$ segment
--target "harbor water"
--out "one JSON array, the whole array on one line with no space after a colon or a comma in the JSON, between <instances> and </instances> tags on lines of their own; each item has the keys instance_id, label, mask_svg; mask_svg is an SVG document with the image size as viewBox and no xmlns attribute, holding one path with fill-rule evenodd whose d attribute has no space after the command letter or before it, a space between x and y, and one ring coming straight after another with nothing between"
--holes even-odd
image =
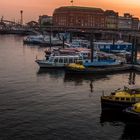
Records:
<instances>
[{"instance_id":1,"label":"harbor water","mask_svg":"<svg viewBox=\"0 0 140 140\"><path fill-rule=\"evenodd\" d=\"M120 114L109 113L109 114L102 112L100 100L103 91L108 94L115 89L122 88L128 85L136 85L140 87L140 73L131 72L126 72L114 74L102 75L77 75L65 74L65 70L47 69L39 69L38 65L35 62L36 57L41 58L44 54L45 47L23 45L23 36L3 35L0 38L0 140L71 140L106 140L135 139L140 139L140 135L138 127L140 126L140 122L131 123L124 121Z\"/></svg>"}]
</instances>

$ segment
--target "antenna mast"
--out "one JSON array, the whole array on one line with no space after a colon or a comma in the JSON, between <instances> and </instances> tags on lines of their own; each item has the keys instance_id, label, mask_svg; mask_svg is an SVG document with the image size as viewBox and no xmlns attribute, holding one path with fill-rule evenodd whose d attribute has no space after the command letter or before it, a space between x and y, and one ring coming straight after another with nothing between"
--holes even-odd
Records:
<instances>
[{"instance_id":1,"label":"antenna mast","mask_svg":"<svg viewBox=\"0 0 140 140\"><path fill-rule=\"evenodd\" d=\"M71 3L73 7L74 0L69 1L71 2Z\"/></svg>"}]
</instances>

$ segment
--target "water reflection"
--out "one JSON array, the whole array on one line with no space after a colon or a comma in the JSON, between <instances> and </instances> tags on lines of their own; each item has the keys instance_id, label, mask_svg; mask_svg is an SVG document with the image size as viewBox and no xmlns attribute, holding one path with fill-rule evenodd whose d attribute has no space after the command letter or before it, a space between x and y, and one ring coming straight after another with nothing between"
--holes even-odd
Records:
<instances>
[{"instance_id":1,"label":"water reflection","mask_svg":"<svg viewBox=\"0 0 140 140\"><path fill-rule=\"evenodd\" d=\"M140 138L140 131L139 130L140 126L140 122L136 122L138 123L126 123L124 127L123 133L121 137L121 139L126 140L126 139L129 140L139 140Z\"/></svg>"},{"instance_id":2,"label":"water reflection","mask_svg":"<svg viewBox=\"0 0 140 140\"><path fill-rule=\"evenodd\" d=\"M123 117L125 117L123 113L120 111L111 109L109 110L102 110L101 113L100 120L101 126L103 126L107 123L109 123L113 125L117 125L116 124L121 122L125 122L125 118Z\"/></svg>"},{"instance_id":3,"label":"water reflection","mask_svg":"<svg viewBox=\"0 0 140 140\"><path fill-rule=\"evenodd\" d=\"M138 121L138 119L136 120L131 118L130 120L129 116L125 115L124 113L113 110L102 110L100 118L100 123L102 127L106 126L108 123L113 126L118 126L123 125L124 127L124 129L121 136L120 135L120 139L126 140L127 139L131 139L135 140L136 139L140 139L139 126L140 128L140 118Z\"/></svg>"},{"instance_id":4,"label":"water reflection","mask_svg":"<svg viewBox=\"0 0 140 140\"><path fill-rule=\"evenodd\" d=\"M103 74L104 75L100 75L90 74L84 75L80 74L79 76L79 74L75 74L65 73L64 80L64 82L75 82L75 84L82 84L84 80L85 81L90 81L91 92L93 89L93 82L101 79L109 79L108 76Z\"/></svg>"},{"instance_id":5,"label":"water reflection","mask_svg":"<svg viewBox=\"0 0 140 140\"><path fill-rule=\"evenodd\" d=\"M64 73L64 70L62 69L50 69L52 68L48 69L44 68L40 68L37 73L37 76L43 76L48 75L53 78L56 78L63 77Z\"/></svg>"},{"instance_id":6,"label":"water reflection","mask_svg":"<svg viewBox=\"0 0 140 140\"><path fill-rule=\"evenodd\" d=\"M129 76L128 80L128 84L131 85L135 85L136 76L136 72L132 71L131 70Z\"/></svg>"},{"instance_id":7,"label":"water reflection","mask_svg":"<svg viewBox=\"0 0 140 140\"><path fill-rule=\"evenodd\" d=\"M90 89L91 93L94 92L93 80L91 80L90 83Z\"/></svg>"}]
</instances>

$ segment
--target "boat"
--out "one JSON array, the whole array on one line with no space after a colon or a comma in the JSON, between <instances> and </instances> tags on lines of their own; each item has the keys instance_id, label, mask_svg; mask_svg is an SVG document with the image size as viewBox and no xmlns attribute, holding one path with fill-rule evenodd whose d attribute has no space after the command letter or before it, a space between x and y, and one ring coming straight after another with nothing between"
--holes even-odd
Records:
<instances>
[{"instance_id":1,"label":"boat","mask_svg":"<svg viewBox=\"0 0 140 140\"><path fill-rule=\"evenodd\" d=\"M38 60L34 61L41 67L39 68L63 68L67 65L71 63L73 63L77 61L82 60L82 57L79 55L50 55L49 59L47 61L46 59L42 60Z\"/></svg>"},{"instance_id":2,"label":"boat","mask_svg":"<svg viewBox=\"0 0 140 140\"><path fill-rule=\"evenodd\" d=\"M57 47L59 48L53 47L55 48L51 47L51 48L52 49L48 48L43 52L45 52L45 56L47 60L51 54L54 55L58 55L56 56L61 55L80 55L84 58L82 59L89 59L91 51L90 53L90 49L84 48L64 48L64 49Z\"/></svg>"},{"instance_id":3,"label":"boat","mask_svg":"<svg viewBox=\"0 0 140 140\"><path fill-rule=\"evenodd\" d=\"M140 102L136 103L130 107L129 107L125 109L124 110L125 113L135 115L140 117Z\"/></svg>"},{"instance_id":4,"label":"boat","mask_svg":"<svg viewBox=\"0 0 140 140\"><path fill-rule=\"evenodd\" d=\"M40 65L38 66L46 68L49 67L67 67L65 66L71 63L73 63L85 60L89 57L90 51L90 49L84 48L67 48L63 49L59 48L54 47L56 48L50 48L52 49L47 48L45 51L45 59L40 60L36 60L36 62Z\"/></svg>"},{"instance_id":5,"label":"boat","mask_svg":"<svg viewBox=\"0 0 140 140\"><path fill-rule=\"evenodd\" d=\"M79 64L75 63L76 64L71 64L66 66L66 70L65 68L66 73L73 74L108 74L113 73L126 71L132 69L131 65L124 65L126 64L122 65L118 65L114 66L110 67L112 66L106 67L92 67L94 66L90 67L86 67L82 64ZM82 69L78 67L80 66L79 65L81 65L81 67L84 67Z\"/></svg>"},{"instance_id":6,"label":"boat","mask_svg":"<svg viewBox=\"0 0 140 140\"><path fill-rule=\"evenodd\" d=\"M111 55L112 54L106 56L105 53L103 57L100 57L101 54L98 52L99 53L94 52L94 56L95 56L93 60L93 62L91 62L90 58L91 50L86 48L66 48L64 49L58 48L54 49L47 49L45 52L46 56L45 54L46 59L40 60L36 60L36 61L41 67L45 67L45 64L47 68L48 66L48 59L50 62L50 58L53 59L51 58L56 59L53 57L57 57L57 59L62 56L66 58L65 59L70 56L70 57L75 56L79 56L80 59L77 59L77 61L73 61L65 60L67 61L66 63L68 64L76 62L77 63L82 62L84 67L103 67L116 66L121 64L121 61L117 60L118 59L113 58L114 54L113 56ZM56 65L56 62L55 61L57 61L57 63L59 63L59 60L53 60L53 62L51 59L51 63L54 63L53 66L55 65L55 67L59 66L59 64ZM110 55L113 57L111 59ZM65 62L60 62L63 63ZM79 65L77 68L78 69Z\"/></svg>"},{"instance_id":7,"label":"boat","mask_svg":"<svg viewBox=\"0 0 140 140\"><path fill-rule=\"evenodd\" d=\"M80 47L85 48L89 48L90 46L90 45L89 41L80 39L75 39L73 40L71 41L73 42L64 42L66 43L64 44L70 48L82 48Z\"/></svg>"},{"instance_id":8,"label":"boat","mask_svg":"<svg viewBox=\"0 0 140 140\"><path fill-rule=\"evenodd\" d=\"M126 119L130 122L135 122L140 121L140 102L138 102L134 104L130 107L128 107L125 109L123 111L124 114Z\"/></svg>"},{"instance_id":9,"label":"boat","mask_svg":"<svg viewBox=\"0 0 140 140\"><path fill-rule=\"evenodd\" d=\"M98 67L109 67L121 65L123 62L120 61L116 59L112 58L102 58L104 59L95 58L95 60L94 58L92 62L90 59L88 60L83 61L83 65L86 67L95 67L93 68Z\"/></svg>"},{"instance_id":10,"label":"boat","mask_svg":"<svg viewBox=\"0 0 140 140\"><path fill-rule=\"evenodd\" d=\"M51 36L50 38L50 36L46 36L45 38L44 36L44 42L41 44L46 45L50 45L51 44L53 46L57 46L62 45L62 42L59 38Z\"/></svg>"},{"instance_id":11,"label":"boat","mask_svg":"<svg viewBox=\"0 0 140 140\"><path fill-rule=\"evenodd\" d=\"M44 42L44 38L43 35L30 35L28 36L23 39L23 42L26 44L42 44Z\"/></svg>"},{"instance_id":12,"label":"boat","mask_svg":"<svg viewBox=\"0 0 140 140\"><path fill-rule=\"evenodd\" d=\"M118 53L129 54L131 52L132 48L132 43L121 41L123 40L119 40L113 43L114 42L108 42L102 41L98 42L94 42L94 47L98 50L105 52L114 53Z\"/></svg>"},{"instance_id":13,"label":"boat","mask_svg":"<svg viewBox=\"0 0 140 140\"><path fill-rule=\"evenodd\" d=\"M50 45L50 42L52 46L57 46L62 45L62 41L60 40L59 39L59 38L51 36L51 37L47 35L32 35L25 37L23 40L23 42L26 44L31 44L46 45Z\"/></svg>"},{"instance_id":14,"label":"boat","mask_svg":"<svg viewBox=\"0 0 140 140\"><path fill-rule=\"evenodd\" d=\"M92 62L91 59L90 60L88 56L85 60L84 58L83 60L80 64L84 66L85 67L95 67L93 68L98 67L107 67L111 66L109 67L116 66L117 66L123 63L123 61L117 59L115 55L111 54L104 53L100 52L94 52L94 56ZM79 65L79 63L78 63L74 65ZM72 67L73 65L71 66L70 64L69 67Z\"/></svg>"},{"instance_id":15,"label":"boat","mask_svg":"<svg viewBox=\"0 0 140 140\"><path fill-rule=\"evenodd\" d=\"M105 96L107 95L102 95L101 98L101 103L102 109L110 109L114 108L117 109L122 110L128 107L131 107L133 103L134 104L138 102L140 102L140 88L132 88L124 87L124 89L120 90L122 89L118 89L113 92L110 93L112 94Z\"/></svg>"}]
</instances>

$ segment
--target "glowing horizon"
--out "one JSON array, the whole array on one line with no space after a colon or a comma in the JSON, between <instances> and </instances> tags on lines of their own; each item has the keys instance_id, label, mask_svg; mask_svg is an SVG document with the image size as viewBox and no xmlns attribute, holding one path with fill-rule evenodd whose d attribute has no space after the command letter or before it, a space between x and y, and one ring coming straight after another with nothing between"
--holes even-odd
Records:
<instances>
[{"instance_id":1,"label":"glowing horizon","mask_svg":"<svg viewBox=\"0 0 140 140\"><path fill-rule=\"evenodd\" d=\"M70 0L63 0L59 1L53 0L42 0L38 1L32 0L26 0L22 1L16 0L12 0L12 2L9 2L9 0L0 0L0 17L4 15L4 19L13 20L14 20L18 21L20 18L20 10L22 10L24 11L23 15L25 23L26 22L32 20L38 20L39 15L52 15L54 9L63 6L69 6L71 5ZM118 14L121 15L124 13L129 13L135 16L140 18L140 2L137 0L119 0L115 1L109 0L103 1L105 0L88 0L88 2L87 2L84 0L75 0L74 2L74 6L80 6L95 7L100 8L104 10L113 10L120 13Z\"/></svg>"}]
</instances>

